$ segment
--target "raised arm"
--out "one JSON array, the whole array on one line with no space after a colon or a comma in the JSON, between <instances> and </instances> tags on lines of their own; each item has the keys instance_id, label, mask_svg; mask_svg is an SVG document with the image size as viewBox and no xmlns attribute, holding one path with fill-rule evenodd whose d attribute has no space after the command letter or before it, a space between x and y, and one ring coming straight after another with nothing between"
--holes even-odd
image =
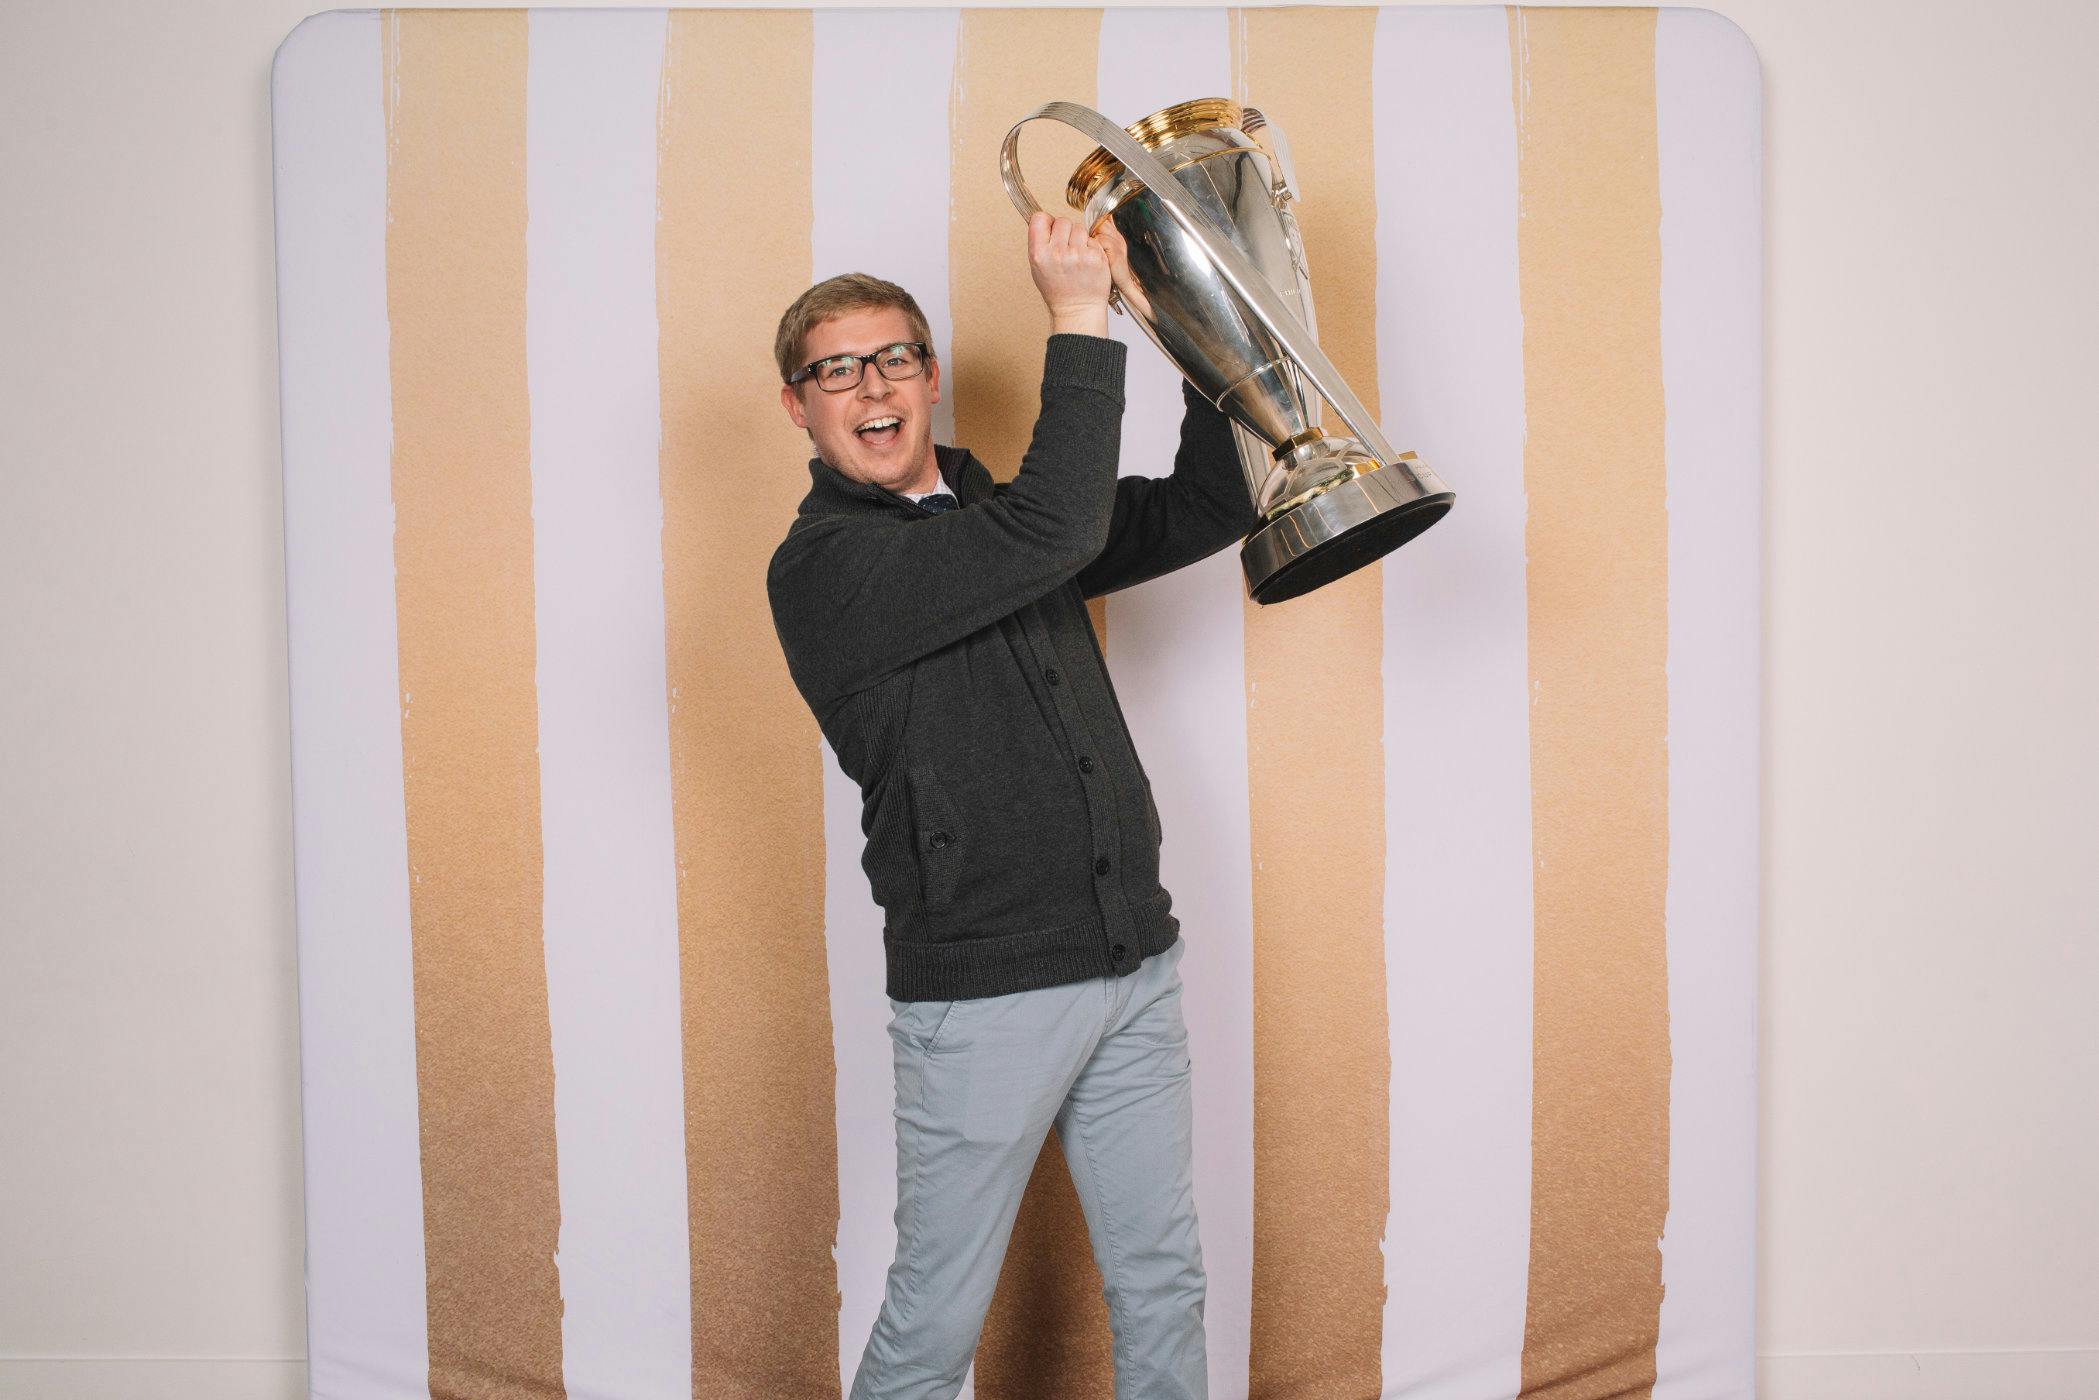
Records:
<instances>
[{"instance_id":1,"label":"raised arm","mask_svg":"<svg viewBox=\"0 0 2099 1400\"><path fill-rule=\"evenodd\" d=\"M817 709L1011 613L1068 580L1100 552L1109 528L1119 447L1126 348L1114 340L1059 333L1046 342L1039 415L1019 471L993 499L927 518L799 516L770 562L766 582L776 628L796 685Z\"/></svg>"},{"instance_id":2,"label":"raised arm","mask_svg":"<svg viewBox=\"0 0 2099 1400\"><path fill-rule=\"evenodd\" d=\"M1245 537L1258 520L1247 490L1229 420L1183 379L1184 412L1179 444L1170 476L1123 476L1117 481L1106 543L1101 551L1077 576L1082 595L1090 598L1142 583L1200 560Z\"/></svg>"}]
</instances>

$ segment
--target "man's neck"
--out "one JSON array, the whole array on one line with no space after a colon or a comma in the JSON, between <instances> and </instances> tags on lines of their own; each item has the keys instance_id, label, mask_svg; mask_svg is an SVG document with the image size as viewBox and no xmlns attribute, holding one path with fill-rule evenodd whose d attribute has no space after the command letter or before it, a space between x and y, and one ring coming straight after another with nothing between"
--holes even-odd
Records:
<instances>
[{"instance_id":1,"label":"man's neck","mask_svg":"<svg viewBox=\"0 0 2099 1400\"><path fill-rule=\"evenodd\" d=\"M939 471L936 460L916 483L908 487L898 488L896 494L915 497L947 489L945 482Z\"/></svg>"},{"instance_id":2,"label":"man's neck","mask_svg":"<svg viewBox=\"0 0 2099 1400\"><path fill-rule=\"evenodd\" d=\"M884 487L895 495L915 496L937 491L951 490L940 473L937 456L927 467L924 474L914 483L908 486ZM832 464L819 453L817 457L841 476L867 484L880 484L855 477Z\"/></svg>"}]
</instances>

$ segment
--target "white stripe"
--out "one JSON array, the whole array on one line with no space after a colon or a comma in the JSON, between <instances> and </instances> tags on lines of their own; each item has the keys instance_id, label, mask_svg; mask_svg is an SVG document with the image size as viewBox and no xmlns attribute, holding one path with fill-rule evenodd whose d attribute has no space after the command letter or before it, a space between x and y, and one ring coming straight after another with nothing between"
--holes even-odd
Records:
<instances>
[{"instance_id":1,"label":"white stripe","mask_svg":"<svg viewBox=\"0 0 2099 1400\"><path fill-rule=\"evenodd\" d=\"M1669 869L1667 919L1671 1064L1669 1209L1662 1243L1664 1287L1654 1400L1692 1400L1754 1393L1756 1046L1761 455L1761 76L1755 51L1741 31L1713 10L1662 10L1656 21L1656 90L1662 217L1662 328L1669 544Z\"/></svg>"},{"instance_id":2,"label":"white stripe","mask_svg":"<svg viewBox=\"0 0 2099 1400\"><path fill-rule=\"evenodd\" d=\"M859 270L896 282L912 294L929 321L943 367L951 345L947 256L949 217L949 102L959 29L959 10L813 11L812 146L812 281ZM879 1308L894 1251L897 1172L893 1079L881 911L872 898L862 860L861 794L826 741L823 748L826 865L825 914L835 1055L840 1222L836 1253L841 1300L839 1332L841 1391L848 1391ZM934 440L953 442L952 402L935 407ZM778 465L806 484L806 458Z\"/></svg>"},{"instance_id":3,"label":"white stripe","mask_svg":"<svg viewBox=\"0 0 2099 1400\"><path fill-rule=\"evenodd\" d=\"M1524 1337L1530 1214L1532 902L1524 528L1522 331L1517 270L1516 161L1506 14L1500 7L1381 11L1372 65L1378 222L1377 336L1383 425L1396 450L1417 450L1457 493L1450 515L1384 561L1387 971L1392 1044L1391 1205L1385 1248L1388 1289L1383 1350L1386 1394L1428 1400L1517 1394Z\"/></svg>"},{"instance_id":4,"label":"white stripe","mask_svg":"<svg viewBox=\"0 0 2099 1400\"><path fill-rule=\"evenodd\" d=\"M1184 569L1109 597L1106 652L1127 722L1152 782L1162 823L1161 874L1190 950L1180 966L1195 1094L1194 1177L1208 1290L1205 1311L1211 1390L1221 1398L1248 1393L1253 1232L1252 891L1243 632L1244 582L1236 544ZM1102 14L1097 81L1098 110L1126 125L1176 102L1232 95L1227 11L1216 9L1107 9ZM1110 315L1111 334L1129 344L1121 465L1123 473L1163 477L1172 466L1182 416L1181 373L1126 315ZM1037 190L1061 189L1069 170L1044 175Z\"/></svg>"},{"instance_id":5,"label":"white stripe","mask_svg":"<svg viewBox=\"0 0 2099 1400\"><path fill-rule=\"evenodd\" d=\"M569 1395L682 1399L691 1393L689 1250L681 1014L662 582L655 271L656 113L666 24L662 11L536 11L530 16L527 134L528 243L527 348L530 388L545 954L555 1076L564 1375Z\"/></svg>"},{"instance_id":6,"label":"white stripe","mask_svg":"<svg viewBox=\"0 0 2099 1400\"><path fill-rule=\"evenodd\" d=\"M815 212L812 231L813 281L857 270L897 283L911 293L929 322L940 363L947 365L952 342L947 250L949 219L949 96L959 36L959 9L813 10L812 142L811 163ZM955 420L951 389L944 387L943 401L934 407L934 440L952 444Z\"/></svg>"},{"instance_id":7,"label":"white stripe","mask_svg":"<svg viewBox=\"0 0 2099 1400\"><path fill-rule=\"evenodd\" d=\"M304 20L278 49L273 72L273 117L305 1185L308 1374L313 1395L428 1397L428 1334L394 575L389 358L385 261L386 163L379 14L336 10Z\"/></svg>"}]
</instances>

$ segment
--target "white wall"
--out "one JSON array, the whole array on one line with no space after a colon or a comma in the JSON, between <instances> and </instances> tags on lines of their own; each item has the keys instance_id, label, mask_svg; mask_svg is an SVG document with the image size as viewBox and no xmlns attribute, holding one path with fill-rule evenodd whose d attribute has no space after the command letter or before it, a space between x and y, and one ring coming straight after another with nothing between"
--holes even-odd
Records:
<instances>
[{"instance_id":1,"label":"white wall","mask_svg":"<svg viewBox=\"0 0 2099 1400\"><path fill-rule=\"evenodd\" d=\"M1760 49L1766 77L1768 429L1760 1346L1766 1396L2062 1396L2099 1394L2098 1020L2099 896L2088 874L2099 771L2099 554L2087 547L2099 502L2087 423L2099 317L2099 94L2088 80L2099 9L2075 0L1959 6L1940 0L1722 0ZM307 10L298 0L198 0L184 7L9 0L0 19L0 609L0 1397L303 1395L300 1158L267 87L272 48Z\"/></svg>"}]
</instances>

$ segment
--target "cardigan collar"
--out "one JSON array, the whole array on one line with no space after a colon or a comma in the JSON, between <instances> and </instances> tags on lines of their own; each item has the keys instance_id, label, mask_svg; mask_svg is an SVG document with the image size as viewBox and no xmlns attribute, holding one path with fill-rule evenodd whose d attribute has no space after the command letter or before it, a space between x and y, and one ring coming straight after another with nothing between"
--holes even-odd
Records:
<instances>
[{"instance_id":1,"label":"cardigan collar","mask_svg":"<svg viewBox=\"0 0 2099 1400\"><path fill-rule=\"evenodd\" d=\"M926 515L934 514L919 503L875 484L850 478L816 456L808 459L812 485L798 508L798 514L898 511ZM955 494L959 505L972 505L993 495L990 474L967 449L937 444L932 445L943 488Z\"/></svg>"}]
</instances>

